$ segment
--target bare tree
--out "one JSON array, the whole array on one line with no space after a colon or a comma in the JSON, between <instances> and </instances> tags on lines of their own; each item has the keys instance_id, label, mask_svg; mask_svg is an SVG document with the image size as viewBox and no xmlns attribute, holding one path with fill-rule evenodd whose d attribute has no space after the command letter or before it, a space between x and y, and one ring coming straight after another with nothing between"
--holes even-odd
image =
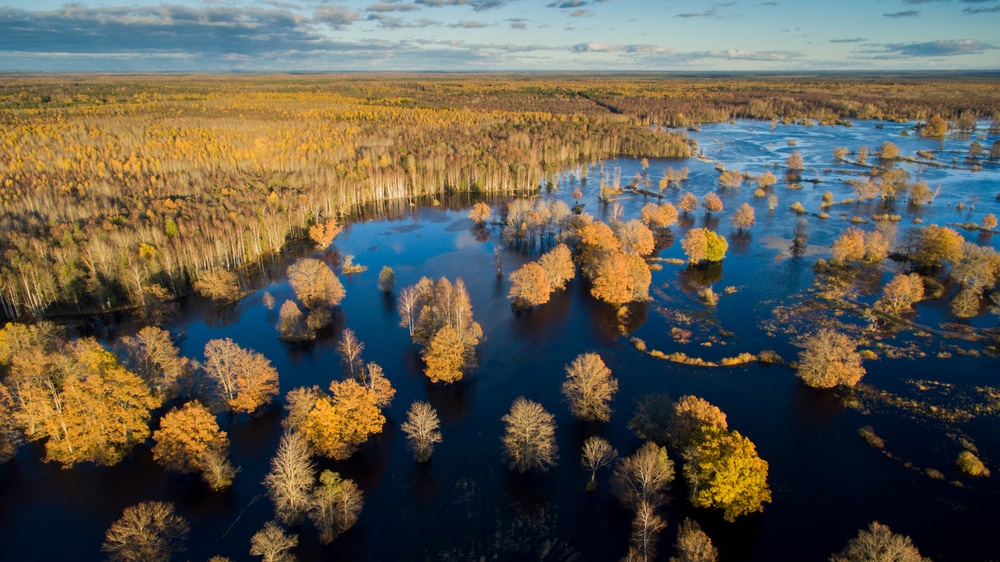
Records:
<instances>
[{"instance_id":1,"label":"bare tree","mask_svg":"<svg viewBox=\"0 0 1000 562\"><path fill-rule=\"evenodd\" d=\"M656 506L643 502L637 506L636 513L632 526L632 534L629 551L626 560L630 562L647 562L655 559L659 532L666 528L666 521L656 513Z\"/></svg>"},{"instance_id":2,"label":"bare tree","mask_svg":"<svg viewBox=\"0 0 1000 562\"><path fill-rule=\"evenodd\" d=\"M173 553L185 550L183 544L189 531L189 526L185 519L175 514L173 504L161 502L143 502L125 509L121 518L108 529L102 548L112 562L167 562Z\"/></svg>"},{"instance_id":3,"label":"bare tree","mask_svg":"<svg viewBox=\"0 0 1000 562\"><path fill-rule=\"evenodd\" d=\"M562 386L562 392L569 403L570 409L574 416L583 420L607 421L610 417L611 409L608 404L618 389L618 381L611 376L611 371L606 366L600 356L595 353L588 353L578 356L566 369L567 377Z\"/></svg>"},{"instance_id":4,"label":"bare tree","mask_svg":"<svg viewBox=\"0 0 1000 562\"><path fill-rule=\"evenodd\" d=\"M545 471L557 462L557 449L554 436L555 427L554 416L548 412L539 404L519 396L513 403L510 412L502 417L505 427L505 433L502 440L510 466L522 473L534 468Z\"/></svg>"},{"instance_id":5,"label":"bare tree","mask_svg":"<svg viewBox=\"0 0 1000 562\"><path fill-rule=\"evenodd\" d=\"M289 550L298 545L298 535L287 535L282 527L274 521L270 521L252 537L250 555L262 557L263 562L293 562L297 559Z\"/></svg>"},{"instance_id":6,"label":"bare tree","mask_svg":"<svg viewBox=\"0 0 1000 562\"><path fill-rule=\"evenodd\" d=\"M891 532L890 528L875 521L870 524L868 530L862 530L838 553L830 557L830 562L923 562L927 560L921 555L908 536L895 534Z\"/></svg>"},{"instance_id":7,"label":"bare tree","mask_svg":"<svg viewBox=\"0 0 1000 562\"><path fill-rule=\"evenodd\" d=\"M713 545L711 540L694 520L687 518L679 525L676 547L679 557L670 557L670 562L716 562L718 558L718 551Z\"/></svg>"},{"instance_id":8,"label":"bare tree","mask_svg":"<svg viewBox=\"0 0 1000 562\"><path fill-rule=\"evenodd\" d=\"M313 493L309 514L310 518L319 531L321 543L328 544L355 524L363 506L362 492L352 480L341 478L338 473L326 469L320 476L320 485L316 487Z\"/></svg>"},{"instance_id":9,"label":"bare tree","mask_svg":"<svg viewBox=\"0 0 1000 562\"><path fill-rule=\"evenodd\" d=\"M361 354L365 348L365 344L357 339L354 331L349 328L344 328L341 339L337 345L337 350L341 357L341 361L352 377L357 377L363 365Z\"/></svg>"},{"instance_id":10,"label":"bare tree","mask_svg":"<svg viewBox=\"0 0 1000 562\"><path fill-rule=\"evenodd\" d=\"M581 463L590 473L590 479L587 485L587 491L593 491L596 487L596 475L597 471L604 467L612 464L618 458L618 453L604 437L595 436L591 436L584 442L581 455Z\"/></svg>"},{"instance_id":11,"label":"bare tree","mask_svg":"<svg viewBox=\"0 0 1000 562\"><path fill-rule=\"evenodd\" d=\"M169 401L177 396L190 373L191 360L181 356L178 349L171 340L169 332L157 327L149 326L141 329L134 337L127 336L120 339L125 351L123 362L129 370L140 376L149 384L154 396L162 402Z\"/></svg>"},{"instance_id":12,"label":"bare tree","mask_svg":"<svg viewBox=\"0 0 1000 562\"><path fill-rule=\"evenodd\" d=\"M666 449L651 442L646 442L636 453L619 461L614 474L614 481L617 494L624 504L634 506L644 505L660 506L665 500L664 493L674 477L673 462L668 458Z\"/></svg>"},{"instance_id":13,"label":"bare tree","mask_svg":"<svg viewBox=\"0 0 1000 562\"><path fill-rule=\"evenodd\" d=\"M408 445L413 452L416 462L426 462L430 457L436 443L442 442L442 436L439 430L440 422L436 411L429 403L422 401L416 401L411 406L407 415L407 419L400 427L407 436Z\"/></svg>"},{"instance_id":14,"label":"bare tree","mask_svg":"<svg viewBox=\"0 0 1000 562\"><path fill-rule=\"evenodd\" d=\"M300 434L286 431L282 436L276 454L271 461L271 470L265 477L263 482L274 505L276 517L283 522L290 525L300 524L309 507L315 479L315 469L307 441Z\"/></svg>"}]
</instances>

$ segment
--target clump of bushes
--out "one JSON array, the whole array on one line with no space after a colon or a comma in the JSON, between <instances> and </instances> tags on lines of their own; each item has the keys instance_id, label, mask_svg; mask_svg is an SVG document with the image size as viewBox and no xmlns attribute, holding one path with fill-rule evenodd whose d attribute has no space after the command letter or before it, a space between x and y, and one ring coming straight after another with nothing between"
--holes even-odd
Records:
<instances>
[{"instance_id":1,"label":"clump of bushes","mask_svg":"<svg viewBox=\"0 0 1000 562\"><path fill-rule=\"evenodd\" d=\"M956 465L963 474L973 478L986 477L990 476L990 471L982 461L971 451L966 450L959 454L956 460Z\"/></svg>"},{"instance_id":2,"label":"clump of bushes","mask_svg":"<svg viewBox=\"0 0 1000 562\"><path fill-rule=\"evenodd\" d=\"M875 433L874 429L870 426L864 426L858 430L858 434L871 446L878 449L883 449L885 445L884 440Z\"/></svg>"}]
</instances>

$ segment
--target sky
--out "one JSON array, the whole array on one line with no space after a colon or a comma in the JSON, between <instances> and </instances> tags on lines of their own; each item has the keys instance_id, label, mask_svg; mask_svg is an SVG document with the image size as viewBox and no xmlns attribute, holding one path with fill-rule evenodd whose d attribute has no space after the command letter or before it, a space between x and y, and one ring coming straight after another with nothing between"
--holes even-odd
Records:
<instances>
[{"instance_id":1,"label":"sky","mask_svg":"<svg viewBox=\"0 0 1000 562\"><path fill-rule=\"evenodd\" d=\"M743 0L716 2L697 0L264 0L249 2L221 0L120 1L0 0L0 71L161 71L234 72L315 71L751 71L1000 69L1000 0Z\"/></svg>"}]
</instances>

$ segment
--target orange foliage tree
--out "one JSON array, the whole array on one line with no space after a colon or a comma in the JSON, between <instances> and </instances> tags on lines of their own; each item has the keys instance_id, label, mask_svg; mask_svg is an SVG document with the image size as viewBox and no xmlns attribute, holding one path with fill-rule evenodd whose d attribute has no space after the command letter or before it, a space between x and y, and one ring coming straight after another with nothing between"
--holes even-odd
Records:
<instances>
[{"instance_id":1,"label":"orange foliage tree","mask_svg":"<svg viewBox=\"0 0 1000 562\"><path fill-rule=\"evenodd\" d=\"M548 303L550 296L551 288L546 270L536 262L529 262L510 274L512 284L507 299L513 299L512 306L516 309L529 308L533 306Z\"/></svg>"},{"instance_id":2,"label":"orange foliage tree","mask_svg":"<svg viewBox=\"0 0 1000 562\"><path fill-rule=\"evenodd\" d=\"M169 470L185 473L201 472L207 483L215 490L220 490L230 486L235 472L227 460L229 444L226 432L221 431L214 415L198 401L192 401L179 408L175 408L163 416L160 422L160 428L153 433L154 446L152 452L154 460Z\"/></svg>"}]
</instances>

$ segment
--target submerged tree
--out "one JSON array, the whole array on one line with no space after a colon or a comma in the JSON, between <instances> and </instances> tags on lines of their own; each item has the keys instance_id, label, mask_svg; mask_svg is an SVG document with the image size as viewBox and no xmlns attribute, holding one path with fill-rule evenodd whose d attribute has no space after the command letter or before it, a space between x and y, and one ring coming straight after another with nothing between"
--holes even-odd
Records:
<instances>
[{"instance_id":1,"label":"submerged tree","mask_svg":"<svg viewBox=\"0 0 1000 562\"><path fill-rule=\"evenodd\" d=\"M263 562L294 562L297 558L289 551L298 545L298 535L288 535L281 526L273 521L268 521L264 527L251 538L250 555L261 557Z\"/></svg>"},{"instance_id":2,"label":"submerged tree","mask_svg":"<svg viewBox=\"0 0 1000 562\"><path fill-rule=\"evenodd\" d=\"M381 432L385 419L378 406L379 398L375 390L367 388L353 379L342 381L333 381L330 386L332 397L320 394L299 428L315 451L328 457L338 460L349 458L357 448L372 436Z\"/></svg>"},{"instance_id":3,"label":"submerged tree","mask_svg":"<svg viewBox=\"0 0 1000 562\"><path fill-rule=\"evenodd\" d=\"M511 468L523 473L531 469L537 469L544 472L556 464L557 450L554 434L555 428L554 416L548 412L539 404L519 396L513 403L510 412L502 417L505 427L505 433L502 439L506 456Z\"/></svg>"},{"instance_id":4,"label":"submerged tree","mask_svg":"<svg viewBox=\"0 0 1000 562\"><path fill-rule=\"evenodd\" d=\"M217 268L211 270L200 272L198 281L194 285L195 290L201 295L212 299L219 307L230 303L236 300L240 297L240 290L235 273L221 268Z\"/></svg>"},{"instance_id":5,"label":"submerged tree","mask_svg":"<svg viewBox=\"0 0 1000 562\"><path fill-rule=\"evenodd\" d=\"M108 554L109 560L116 562L168 562L172 554L184 550L184 543L189 531L189 526L185 519L175 514L173 504L161 502L143 502L125 509L121 518L108 529L101 549Z\"/></svg>"},{"instance_id":6,"label":"submerged tree","mask_svg":"<svg viewBox=\"0 0 1000 562\"><path fill-rule=\"evenodd\" d=\"M571 252L566 245L561 243L542 255L537 262L545 272L549 283L549 287L551 291L561 290L565 288L567 282L573 279L576 274L575 266L572 260Z\"/></svg>"},{"instance_id":7,"label":"submerged tree","mask_svg":"<svg viewBox=\"0 0 1000 562\"><path fill-rule=\"evenodd\" d=\"M809 386L816 388L832 388L836 386L854 386L859 382L866 372L861 363L861 358L856 349L856 344L846 335L824 327L805 341L805 348L799 356L798 376Z\"/></svg>"},{"instance_id":8,"label":"submerged tree","mask_svg":"<svg viewBox=\"0 0 1000 562\"><path fill-rule=\"evenodd\" d=\"M308 443L304 436L296 432L287 431L282 435L277 451L270 464L271 467L263 482L274 505L276 518L289 525L299 525L309 508L312 490L315 482L315 466L312 461Z\"/></svg>"},{"instance_id":9,"label":"submerged tree","mask_svg":"<svg viewBox=\"0 0 1000 562\"><path fill-rule=\"evenodd\" d=\"M581 455L581 463L590 473L590 478L586 488L588 492L596 489L596 474L600 469L610 465L618 458L618 453L605 438L597 436L591 436L583 444Z\"/></svg>"},{"instance_id":10,"label":"submerged tree","mask_svg":"<svg viewBox=\"0 0 1000 562\"><path fill-rule=\"evenodd\" d=\"M429 403L422 401L415 401L408 411L406 421L401 425L401 429L406 435L409 448L413 451L415 460L419 462L425 462L429 460L434 448L434 444L442 442L442 436L439 430L440 422L436 411Z\"/></svg>"},{"instance_id":11,"label":"submerged tree","mask_svg":"<svg viewBox=\"0 0 1000 562\"><path fill-rule=\"evenodd\" d=\"M675 546L679 556L670 558L670 562L716 562L718 558L718 550L713 545L711 540L694 520L687 518L678 527L677 541Z\"/></svg>"},{"instance_id":12,"label":"submerged tree","mask_svg":"<svg viewBox=\"0 0 1000 562\"><path fill-rule=\"evenodd\" d=\"M908 536L895 534L891 532L890 528L876 521L871 523L867 530L861 529L857 536L849 541L844 549L830 557L831 562L922 562L930 560L923 558Z\"/></svg>"},{"instance_id":13,"label":"submerged tree","mask_svg":"<svg viewBox=\"0 0 1000 562\"><path fill-rule=\"evenodd\" d=\"M755 210L747 203L742 203L737 209L731 219L733 226L737 228L740 232L751 227L755 224Z\"/></svg>"},{"instance_id":14,"label":"submerged tree","mask_svg":"<svg viewBox=\"0 0 1000 562\"><path fill-rule=\"evenodd\" d=\"M395 275L393 269L388 266L383 266L379 274L378 286L379 290L385 293L390 293L393 291L395 283Z\"/></svg>"},{"instance_id":15,"label":"submerged tree","mask_svg":"<svg viewBox=\"0 0 1000 562\"><path fill-rule=\"evenodd\" d=\"M361 355L365 347L364 343L358 340L353 330L346 328L342 331L342 336L337 345L337 351L341 356L341 362L345 369L349 372L350 376L355 377L362 368L363 362Z\"/></svg>"},{"instance_id":16,"label":"submerged tree","mask_svg":"<svg viewBox=\"0 0 1000 562\"><path fill-rule=\"evenodd\" d=\"M720 198L715 194L710 192L705 195L702 200L701 205L706 210L706 214L709 215L714 212L718 213L723 210L723 204Z\"/></svg>"},{"instance_id":17,"label":"submerged tree","mask_svg":"<svg viewBox=\"0 0 1000 562\"><path fill-rule=\"evenodd\" d=\"M547 303L550 297L551 287L548 274L542 266L535 262L529 262L510 274L511 287L507 298L513 299L512 307L516 309L528 308Z\"/></svg>"},{"instance_id":18,"label":"submerged tree","mask_svg":"<svg viewBox=\"0 0 1000 562\"><path fill-rule=\"evenodd\" d=\"M666 429L666 437L671 446L684 449L702 436L702 428L708 426L723 430L728 430L727 418L725 413L704 399L691 395L685 395L671 406L671 414Z\"/></svg>"},{"instance_id":19,"label":"submerged tree","mask_svg":"<svg viewBox=\"0 0 1000 562\"><path fill-rule=\"evenodd\" d=\"M279 311L279 320L276 326L281 340L292 342L313 340L316 336L315 330L308 324L304 315L295 302L289 299L284 302Z\"/></svg>"},{"instance_id":20,"label":"submerged tree","mask_svg":"<svg viewBox=\"0 0 1000 562\"><path fill-rule=\"evenodd\" d=\"M426 349L421 353L425 364L425 373L432 382L452 383L461 380L464 374L463 370L466 363L465 347L454 329L450 326L444 326L435 334Z\"/></svg>"},{"instance_id":21,"label":"submerged tree","mask_svg":"<svg viewBox=\"0 0 1000 562\"><path fill-rule=\"evenodd\" d=\"M697 507L714 507L722 510L724 520L732 522L739 516L763 510L763 504L771 502L771 492L767 483L768 463L759 457L753 443L736 431L730 432L706 425L702 430L703 436L683 451L685 478L688 484L691 503Z\"/></svg>"},{"instance_id":22,"label":"submerged tree","mask_svg":"<svg viewBox=\"0 0 1000 562\"><path fill-rule=\"evenodd\" d=\"M169 470L185 473L200 472L205 480L213 490L223 490L231 484L236 471L228 460L229 441L226 432L221 431L214 415L198 401L187 402L183 407L174 409L164 415L160 422L160 429L153 433L154 446L152 450L154 460Z\"/></svg>"},{"instance_id":23,"label":"submerged tree","mask_svg":"<svg viewBox=\"0 0 1000 562\"><path fill-rule=\"evenodd\" d=\"M667 490L674 477L674 465L665 448L648 441L633 454L619 460L614 472L614 484L617 495L623 504L635 508L644 504L656 507L665 503Z\"/></svg>"},{"instance_id":24,"label":"submerged tree","mask_svg":"<svg viewBox=\"0 0 1000 562\"><path fill-rule=\"evenodd\" d=\"M882 297L875 303L875 308L892 314L897 314L910 311L913 304L923 299L925 290L923 281L919 274L911 273L910 275L898 274L889 281L884 288Z\"/></svg>"},{"instance_id":25,"label":"submerged tree","mask_svg":"<svg viewBox=\"0 0 1000 562\"><path fill-rule=\"evenodd\" d=\"M339 305L346 293L342 284L328 265L318 259L304 258L289 266L287 272L289 281L298 299L309 309L331 308Z\"/></svg>"},{"instance_id":26,"label":"submerged tree","mask_svg":"<svg viewBox=\"0 0 1000 562\"><path fill-rule=\"evenodd\" d=\"M706 228L696 228L688 231L681 243L690 264L698 264L704 262L718 262L723 260L728 249L728 243L725 238Z\"/></svg>"},{"instance_id":27,"label":"submerged tree","mask_svg":"<svg viewBox=\"0 0 1000 562\"><path fill-rule=\"evenodd\" d=\"M217 384L219 395L234 413L252 413L271 402L273 398L278 392L278 373L264 355L241 347L229 338L210 340L205 347L205 361L203 366L208 377Z\"/></svg>"},{"instance_id":28,"label":"submerged tree","mask_svg":"<svg viewBox=\"0 0 1000 562\"><path fill-rule=\"evenodd\" d=\"M618 388L618 381L611 376L611 371L606 366L600 356L595 353L587 353L576 357L570 365L566 366L566 379L562 386L562 392L569 404L571 413L577 418L587 421L606 421L610 418L611 410L609 404Z\"/></svg>"},{"instance_id":29,"label":"submerged tree","mask_svg":"<svg viewBox=\"0 0 1000 562\"><path fill-rule=\"evenodd\" d=\"M157 327L150 326L142 328L135 336L123 336L120 341L125 352L123 362L128 369L141 377L149 386L154 396L164 403L176 398L188 380L191 370L191 361L181 355L178 349L171 340L169 332Z\"/></svg>"},{"instance_id":30,"label":"submerged tree","mask_svg":"<svg viewBox=\"0 0 1000 562\"><path fill-rule=\"evenodd\" d=\"M363 500L362 493L352 479L342 479L338 473L325 469L321 474L319 480L319 485L314 489L309 512L309 517L318 530L321 544L329 544L338 536L352 527L356 522L363 506Z\"/></svg>"}]
</instances>

